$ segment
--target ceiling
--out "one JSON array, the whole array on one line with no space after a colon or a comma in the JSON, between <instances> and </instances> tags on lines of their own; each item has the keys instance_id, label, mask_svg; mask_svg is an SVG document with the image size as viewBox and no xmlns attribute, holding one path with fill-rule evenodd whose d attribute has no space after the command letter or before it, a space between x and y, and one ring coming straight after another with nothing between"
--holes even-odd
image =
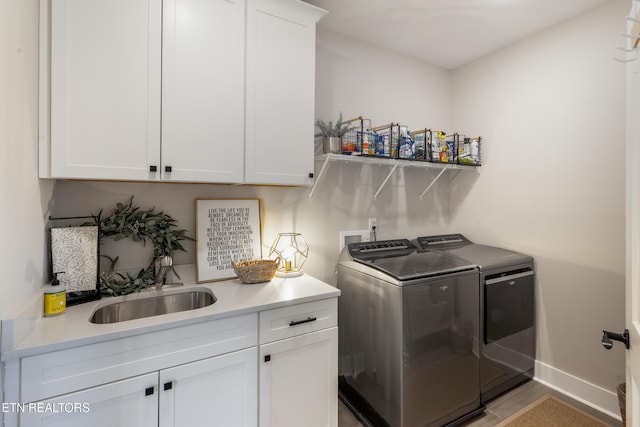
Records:
<instances>
[{"instance_id":1,"label":"ceiling","mask_svg":"<svg viewBox=\"0 0 640 427\"><path fill-rule=\"evenodd\" d=\"M417 58L447 69L453 69L482 56L573 17L613 0L304 0L330 12L318 23L320 27L375 45Z\"/></svg>"}]
</instances>

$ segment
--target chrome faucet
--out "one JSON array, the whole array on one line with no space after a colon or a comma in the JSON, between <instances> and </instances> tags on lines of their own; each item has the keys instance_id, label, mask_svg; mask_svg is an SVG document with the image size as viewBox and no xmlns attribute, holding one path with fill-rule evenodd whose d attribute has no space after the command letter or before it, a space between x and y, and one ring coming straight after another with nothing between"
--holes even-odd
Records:
<instances>
[{"instance_id":1,"label":"chrome faucet","mask_svg":"<svg viewBox=\"0 0 640 427\"><path fill-rule=\"evenodd\" d=\"M154 266L156 275L155 280L155 290L160 291L166 283L166 276L168 272L172 269L172 265L173 261L171 256L166 255L164 256L160 256L156 258Z\"/></svg>"}]
</instances>

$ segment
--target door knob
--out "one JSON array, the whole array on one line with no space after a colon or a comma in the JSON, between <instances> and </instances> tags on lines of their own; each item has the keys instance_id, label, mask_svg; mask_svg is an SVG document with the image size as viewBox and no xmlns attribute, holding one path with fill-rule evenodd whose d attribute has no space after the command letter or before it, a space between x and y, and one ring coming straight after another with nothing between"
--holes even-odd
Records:
<instances>
[{"instance_id":1,"label":"door knob","mask_svg":"<svg viewBox=\"0 0 640 427\"><path fill-rule=\"evenodd\" d=\"M612 340L619 341L624 343L626 349L629 349L630 345L629 338L629 332L626 328L623 334L614 333L609 331L603 330L602 338L601 343L605 349L610 350L613 346Z\"/></svg>"}]
</instances>

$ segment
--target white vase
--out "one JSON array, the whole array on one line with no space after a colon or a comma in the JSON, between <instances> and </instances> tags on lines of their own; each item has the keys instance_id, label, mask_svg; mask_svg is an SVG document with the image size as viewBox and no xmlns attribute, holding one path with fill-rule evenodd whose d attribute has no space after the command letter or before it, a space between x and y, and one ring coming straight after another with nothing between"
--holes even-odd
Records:
<instances>
[{"instance_id":1,"label":"white vase","mask_svg":"<svg viewBox=\"0 0 640 427\"><path fill-rule=\"evenodd\" d=\"M326 155L326 153L342 153L342 141L341 137L323 137L323 151Z\"/></svg>"}]
</instances>

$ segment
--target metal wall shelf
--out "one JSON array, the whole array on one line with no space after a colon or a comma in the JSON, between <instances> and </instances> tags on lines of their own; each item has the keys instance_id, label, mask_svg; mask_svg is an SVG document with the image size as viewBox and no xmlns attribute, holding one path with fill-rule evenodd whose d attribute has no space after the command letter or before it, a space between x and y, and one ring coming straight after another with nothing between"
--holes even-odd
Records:
<instances>
[{"instance_id":1,"label":"metal wall shelf","mask_svg":"<svg viewBox=\"0 0 640 427\"><path fill-rule=\"evenodd\" d=\"M316 189L326 171L327 167L330 162L340 162L346 164L350 163L359 164L383 166L390 168L389 172L374 195L375 200L397 168L407 168L436 169L440 170L427 186L420 196L421 201L425 195L446 171L454 171L456 175L462 170L475 170L480 166L463 165L444 163L438 163L396 159L392 159L380 157L360 156L351 156L339 154L324 154L316 157L316 161L323 161L322 166L309 193L309 199L312 199Z\"/></svg>"}]
</instances>

